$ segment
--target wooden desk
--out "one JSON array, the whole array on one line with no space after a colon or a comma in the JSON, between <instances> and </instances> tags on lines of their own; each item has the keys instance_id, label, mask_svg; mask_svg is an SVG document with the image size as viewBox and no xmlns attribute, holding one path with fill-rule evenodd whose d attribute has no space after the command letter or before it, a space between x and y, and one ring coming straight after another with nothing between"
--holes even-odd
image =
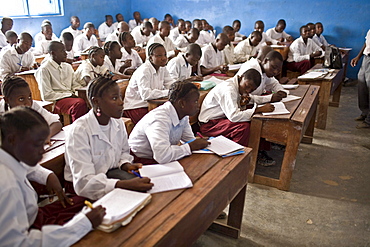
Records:
<instances>
[{"instance_id":1,"label":"wooden desk","mask_svg":"<svg viewBox=\"0 0 370 247\"><path fill-rule=\"evenodd\" d=\"M29 84L29 86L32 94L32 98L35 100L42 100L41 98L41 94L39 89L38 84L35 78L34 73L37 71L35 70L30 70L22 72L14 74L21 77Z\"/></svg>"},{"instance_id":2,"label":"wooden desk","mask_svg":"<svg viewBox=\"0 0 370 247\"><path fill-rule=\"evenodd\" d=\"M152 201L136 215L130 224L111 233L105 233L101 231L93 231L76 244L76 246L174 246L190 246L212 223L223 209L230 203L230 208L228 216L228 226L219 224L212 225L212 229L220 231L228 229L225 233L236 238L239 236L245 197L249 164L250 148L245 148L246 154L225 158L221 158L212 154L194 154L179 161L194 184L193 188L157 193L152 195Z\"/></svg>"},{"instance_id":3,"label":"wooden desk","mask_svg":"<svg viewBox=\"0 0 370 247\"><path fill-rule=\"evenodd\" d=\"M301 140L307 143L312 143L316 110L318 99L319 86L310 85L301 85L296 89L290 91L292 95L301 96L301 99L285 103L286 107L290 112L290 114L266 116L259 114L254 115L251 122L249 147L253 148L251 160L251 168L249 172L249 182L252 182L274 187L283 190L289 190L292 173L294 168L299 144ZM269 141L285 145L286 147L282 163L279 179L272 178L255 174L258 150L260 142L260 138L264 138ZM304 133L308 136L303 137Z\"/></svg>"},{"instance_id":4,"label":"wooden desk","mask_svg":"<svg viewBox=\"0 0 370 247\"><path fill-rule=\"evenodd\" d=\"M288 45L271 45L271 48L273 48L273 50L278 51L283 57L284 62L288 57L289 50L289 46L290 44Z\"/></svg>"},{"instance_id":5,"label":"wooden desk","mask_svg":"<svg viewBox=\"0 0 370 247\"><path fill-rule=\"evenodd\" d=\"M312 78L298 79L298 84L303 85L320 85L318 114L317 118L316 127L320 129L326 129L327 113L329 105L337 107L339 106L340 97L342 86L343 77L344 69L336 69L333 73L329 73L328 75L323 78ZM317 69L322 68L323 65L317 64L311 69ZM330 98L330 95L333 95L331 103L329 102Z\"/></svg>"}]
</instances>

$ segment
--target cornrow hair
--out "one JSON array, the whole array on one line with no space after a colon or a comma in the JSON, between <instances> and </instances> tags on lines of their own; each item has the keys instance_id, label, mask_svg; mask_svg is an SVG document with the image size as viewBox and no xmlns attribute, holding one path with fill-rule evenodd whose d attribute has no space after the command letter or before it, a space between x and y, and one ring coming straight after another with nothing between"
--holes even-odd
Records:
<instances>
[{"instance_id":1,"label":"cornrow hair","mask_svg":"<svg viewBox=\"0 0 370 247\"><path fill-rule=\"evenodd\" d=\"M114 45L118 45L120 44L116 41L109 41L105 43L103 47L103 48L105 55L109 55L109 52L113 49Z\"/></svg>"},{"instance_id":2,"label":"cornrow hair","mask_svg":"<svg viewBox=\"0 0 370 247\"><path fill-rule=\"evenodd\" d=\"M99 51L100 50L104 51L103 52L105 51L101 48L97 46L93 46L89 48L88 53L88 57L91 58L92 56L93 55Z\"/></svg>"},{"instance_id":3,"label":"cornrow hair","mask_svg":"<svg viewBox=\"0 0 370 247\"><path fill-rule=\"evenodd\" d=\"M163 47L164 49L164 46L162 44L158 43L154 43L150 45L148 49L148 54L149 56L153 55L155 49L159 47Z\"/></svg>"},{"instance_id":4,"label":"cornrow hair","mask_svg":"<svg viewBox=\"0 0 370 247\"><path fill-rule=\"evenodd\" d=\"M129 36L130 32L124 32L120 33L118 37L120 45L123 47L123 43L127 41L127 37Z\"/></svg>"},{"instance_id":5,"label":"cornrow hair","mask_svg":"<svg viewBox=\"0 0 370 247\"><path fill-rule=\"evenodd\" d=\"M169 89L169 93L168 97L170 102L173 103L174 103L180 99L186 98L187 95L193 90L199 91L195 84L193 84L191 80L183 80L181 81L177 81L172 84L171 85Z\"/></svg>"},{"instance_id":6,"label":"cornrow hair","mask_svg":"<svg viewBox=\"0 0 370 247\"><path fill-rule=\"evenodd\" d=\"M108 90L111 87L117 84L116 81L117 80L112 80L112 76L104 75L106 76L99 75L99 76L90 81L89 85L88 86L88 99L91 105L93 105L92 99L95 97L100 97L103 95L104 91Z\"/></svg>"},{"instance_id":7,"label":"cornrow hair","mask_svg":"<svg viewBox=\"0 0 370 247\"><path fill-rule=\"evenodd\" d=\"M21 77L17 76L7 76L4 80L1 86L1 90L4 97L9 97L15 88L25 87L29 87L28 83Z\"/></svg>"}]
</instances>

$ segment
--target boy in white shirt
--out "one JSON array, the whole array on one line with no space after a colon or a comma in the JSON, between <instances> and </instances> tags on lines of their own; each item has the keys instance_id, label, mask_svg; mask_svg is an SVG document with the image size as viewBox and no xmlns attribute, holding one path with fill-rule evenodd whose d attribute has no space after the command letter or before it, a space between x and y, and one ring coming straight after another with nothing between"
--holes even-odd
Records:
<instances>
[{"instance_id":1,"label":"boy in white shirt","mask_svg":"<svg viewBox=\"0 0 370 247\"><path fill-rule=\"evenodd\" d=\"M235 39L235 33L234 29L230 26L225 26L223 29L223 33L226 34L229 40L229 44L226 46L225 47L223 51L225 59L225 63L230 64L234 64L236 61L235 52L233 42Z\"/></svg>"},{"instance_id":2,"label":"boy in white shirt","mask_svg":"<svg viewBox=\"0 0 370 247\"><path fill-rule=\"evenodd\" d=\"M138 26L134 28L131 32L131 34L133 37L135 41L137 46L144 47L146 47L148 43L149 39L153 37L152 30L153 32L153 26L151 22L144 22L143 25Z\"/></svg>"},{"instance_id":3,"label":"boy in white shirt","mask_svg":"<svg viewBox=\"0 0 370 247\"><path fill-rule=\"evenodd\" d=\"M228 71L228 67L225 63L225 59L223 54L222 51L229 42L229 40L226 34L222 33L220 33L214 42L207 45L202 48L202 56L200 62L200 66L202 75L208 75L217 72L225 73Z\"/></svg>"},{"instance_id":4,"label":"boy in white shirt","mask_svg":"<svg viewBox=\"0 0 370 247\"><path fill-rule=\"evenodd\" d=\"M262 37L261 33L258 31L252 31L251 36L244 40L238 43L234 50L235 56L235 60L237 63L241 63L246 61L253 57L256 57L258 53L259 44L260 44Z\"/></svg>"},{"instance_id":5,"label":"boy in white shirt","mask_svg":"<svg viewBox=\"0 0 370 247\"><path fill-rule=\"evenodd\" d=\"M183 19L179 19L177 23L177 27L173 28L170 32L169 38L175 43L176 39L178 38L180 34L184 34L185 30L185 21Z\"/></svg>"},{"instance_id":6,"label":"boy in white shirt","mask_svg":"<svg viewBox=\"0 0 370 247\"><path fill-rule=\"evenodd\" d=\"M258 31L262 34L262 38L260 42L259 46L266 45L270 45L274 44L275 45L280 43L277 40L273 39L270 38L264 31L265 26L263 21L259 20L255 22L254 31Z\"/></svg>"},{"instance_id":7,"label":"boy in white shirt","mask_svg":"<svg viewBox=\"0 0 370 247\"><path fill-rule=\"evenodd\" d=\"M141 25L142 23L140 12L136 11L133 14L134 19L130 20L129 22L129 26L131 31L136 27Z\"/></svg>"},{"instance_id":8,"label":"boy in white shirt","mask_svg":"<svg viewBox=\"0 0 370 247\"><path fill-rule=\"evenodd\" d=\"M127 23L123 21L116 25L116 30L106 38L106 42L111 41L115 41L119 42L119 37L120 33L127 32L129 32L129 27Z\"/></svg>"},{"instance_id":9,"label":"boy in white shirt","mask_svg":"<svg viewBox=\"0 0 370 247\"><path fill-rule=\"evenodd\" d=\"M240 20L234 20L232 26L235 32L235 41L239 41L243 40L247 38L246 36L239 33L241 27L241 23Z\"/></svg>"},{"instance_id":10,"label":"boy in white shirt","mask_svg":"<svg viewBox=\"0 0 370 247\"><path fill-rule=\"evenodd\" d=\"M89 22L88 22L84 24L84 32L82 35L76 36L78 37L74 40L73 49L74 53L77 55L85 51L89 48L93 46L97 46L101 47L102 45L99 35L93 23Z\"/></svg>"},{"instance_id":11,"label":"boy in white shirt","mask_svg":"<svg viewBox=\"0 0 370 247\"><path fill-rule=\"evenodd\" d=\"M175 47L182 51L185 51L188 45L196 42L199 36L199 31L197 28L193 28L186 34L180 34L179 36L174 43Z\"/></svg>"},{"instance_id":12,"label":"boy in white shirt","mask_svg":"<svg viewBox=\"0 0 370 247\"><path fill-rule=\"evenodd\" d=\"M80 27L80 21L78 17L76 16L72 16L70 19L70 21L71 25L67 28L62 31L61 34L61 38L63 35L63 33L68 32L72 34L74 39L78 36L82 34L82 31L77 29Z\"/></svg>"},{"instance_id":13,"label":"boy in white shirt","mask_svg":"<svg viewBox=\"0 0 370 247\"><path fill-rule=\"evenodd\" d=\"M272 39L276 40L279 42L291 42L293 41L293 37L285 32L284 31L285 27L286 29L286 24L285 20L281 19L277 22L277 23L276 27L268 29L266 32L266 35Z\"/></svg>"},{"instance_id":14,"label":"boy in white shirt","mask_svg":"<svg viewBox=\"0 0 370 247\"><path fill-rule=\"evenodd\" d=\"M325 51L325 47L329 46L329 44L326 40L324 36L322 34L324 30L324 28L321 22L317 22L315 25L316 34L314 35L312 39Z\"/></svg>"},{"instance_id":15,"label":"boy in white shirt","mask_svg":"<svg viewBox=\"0 0 370 247\"><path fill-rule=\"evenodd\" d=\"M107 36L115 31L115 27L111 24L113 24L113 17L110 15L106 15L105 18L105 22L102 23L98 28L98 30L101 40L104 41L106 40Z\"/></svg>"},{"instance_id":16,"label":"boy in white shirt","mask_svg":"<svg viewBox=\"0 0 370 247\"><path fill-rule=\"evenodd\" d=\"M42 39L36 42L35 40L35 48L33 52L34 55L41 55L48 54L48 47L51 41L59 41L59 40L55 35L53 32L52 25L48 22L44 22L41 27L41 35Z\"/></svg>"},{"instance_id":17,"label":"boy in white shirt","mask_svg":"<svg viewBox=\"0 0 370 247\"><path fill-rule=\"evenodd\" d=\"M35 47L37 47L41 41L45 40L45 36L42 32L43 26L50 26L50 27L52 31L52 25L50 21L46 19L47 20L43 20L41 24L41 31L35 35L34 39ZM51 40L53 40L57 41L58 39L58 37L52 32L51 36Z\"/></svg>"},{"instance_id":18,"label":"boy in white shirt","mask_svg":"<svg viewBox=\"0 0 370 247\"><path fill-rule=\"evenodd\" d=\"M0 50L4 47L8 45L7 40L5 34L7 31L12 29L13 24L13 20L11 18L7 17L3 17L1 22L2 26L0 32Z\"/></svg>"},{"instance_id":19,"label":"boy in white shirt","mask_svg":"<svg viewBox=\"0 0 370 247\"><path fill-rule=\"evenodd\" d=\"M117 27L119 23L124 21L124 18L122 14L121 13L117 13L119 14L116 14L115 19L116 17L116 22L112 24L115 30L116 28L117 30Z\"/></svg>"}]
</instances>

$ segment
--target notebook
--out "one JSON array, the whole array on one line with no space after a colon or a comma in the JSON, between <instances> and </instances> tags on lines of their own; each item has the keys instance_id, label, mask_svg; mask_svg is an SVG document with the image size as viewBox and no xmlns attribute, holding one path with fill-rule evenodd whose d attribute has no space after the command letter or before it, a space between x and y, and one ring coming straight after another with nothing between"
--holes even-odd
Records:
<instances>
[{"instance_id":1,"label":"notebook","mask_svg":"<svg viewBox=\"0 0 370 247\"><path fill-rule=\"evenodd\" d=\"M142 177L149 177L154 185L151 190L147 191L150 193L155 193L172 190L187 188L193 187L192 181L190 179L179 162L176 161L164 164L149 165L145 165L139 170Z\"/></svg>"},{"instance_id":2,"label":"notebook","mask_svg":"<svg viewBox=\"0 0 370 247\"><path fill-rule=\"evenodd\" d=\"M233 155L244 153L244 146L241 145L221 135L216 137L208 140L211 144L206 148L209 150L218 155L223 157L227 157Z\"/></svg>"},{"instance_id":3,"label":"notebook","mask_svg":"<svg viewBox=\"0 0 370 247\"><path fill-rule=\"evenodd\" d=\"M274 111L270 112L266 112L262 113L264 116L275 115L284 114L288 114L290 113L286 108L284 103L280 102L273 102L275 103L270 103L275 107Z\"/></svg>"}]
</instances>

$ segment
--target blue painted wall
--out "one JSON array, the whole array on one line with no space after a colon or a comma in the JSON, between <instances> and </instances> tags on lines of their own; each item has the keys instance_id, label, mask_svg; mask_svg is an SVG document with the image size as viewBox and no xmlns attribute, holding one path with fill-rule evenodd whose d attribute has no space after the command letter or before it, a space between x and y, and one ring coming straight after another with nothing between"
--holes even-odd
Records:
<instances>
[{"instance_id":1,"label":"blue painted wall","mask_svg":"<svg viewBox=\"0 0 370 247\"><path fill-rule=\"evenodd\" d=\"M233 20L238 19L243 23L240 32L247 35L253 30L254 22L260 19L265 22L265 30L275 26L278 19L284 18L287 22L287 26L286 31L294 37L299 37L299 27L307 23L321 21L324 25L324 34L329 43L342 47L352 47L351 58L356 56L364 43L367 31L370 27L370 0L331 0L327 1L313 0L281 0L279 1L273 0L173 0L131 0L131 11L139 10L143 18L153 16L161 20L166 13L171 13L175 20L181 18L188 20L192 20L196 18L204 18L220 32L223 26L232 24ZM356 78L359 67L359 65L355 68L349 68L347 76L351 78Z\"/></svg>"}]
</instances>

